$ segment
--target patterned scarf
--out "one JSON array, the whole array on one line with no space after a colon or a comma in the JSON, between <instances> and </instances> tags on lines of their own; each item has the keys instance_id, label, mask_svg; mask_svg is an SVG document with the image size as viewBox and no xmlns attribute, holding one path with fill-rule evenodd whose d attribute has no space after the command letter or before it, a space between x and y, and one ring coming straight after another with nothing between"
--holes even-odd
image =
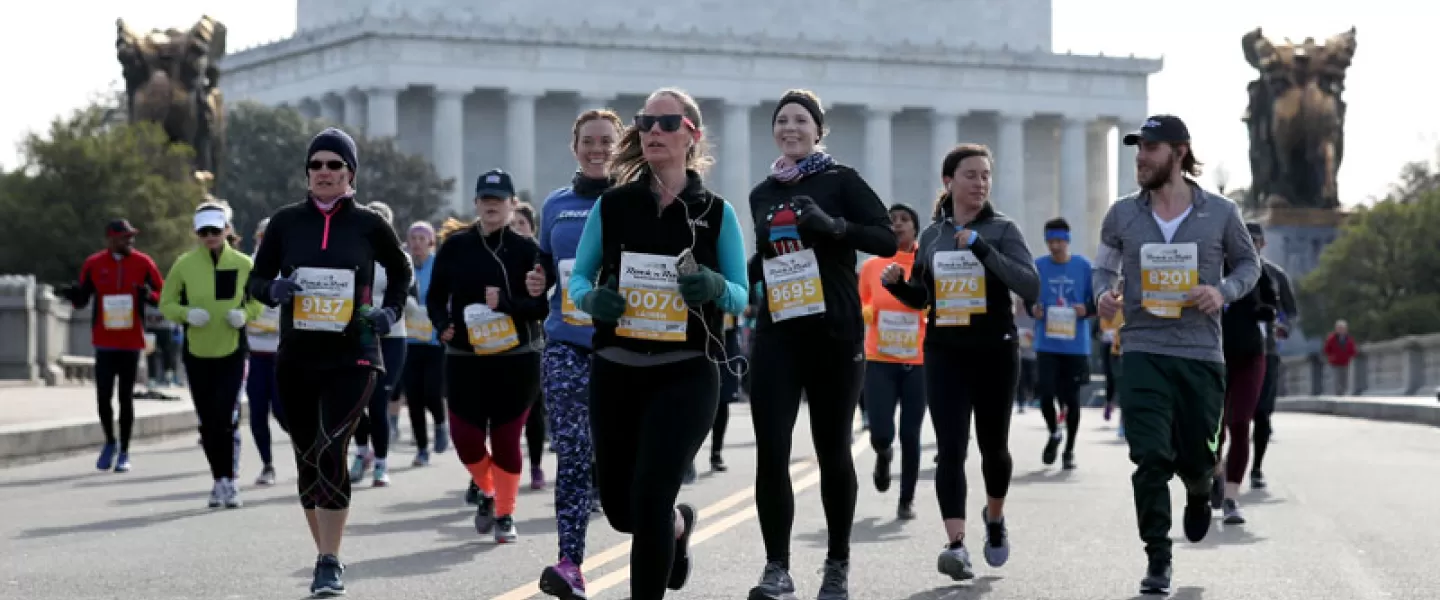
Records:
<instances>
[{"instance_id":1,"label":"patterned scarf","mask_svg":"<svg viewBox=\"0 0 1440 600\"><path fill-rule=\"evenodd\" d=\"M790 183L816 173L824 171L834 164L834 159L829 155L823 152L816 152L798 162L798 163L782 155L772 165L772 178L783 183Z\"/></svg>"}]
</instances>

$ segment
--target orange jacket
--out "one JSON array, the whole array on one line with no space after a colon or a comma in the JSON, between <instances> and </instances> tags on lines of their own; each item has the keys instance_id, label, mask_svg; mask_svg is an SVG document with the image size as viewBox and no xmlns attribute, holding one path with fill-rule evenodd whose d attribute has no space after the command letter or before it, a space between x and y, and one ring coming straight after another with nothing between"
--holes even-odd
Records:
<instances>
[{"instance_id":1,"label":"orange jacket","mask_svg":"<svg viewBox=\"0 0 1440 600\"><path fill-rule=\"evenodd\" d=\"M859 293L864 321L866 325L865 346L867 359L873 361L917 365L923 364L923 349L926 317L924 312L911 309L903 304L881 285L881 274L891 264L899 264L908 278L913 262L915 247L899 251L891 258L872 257L863 263L859 276ZM916 330L914 341L915 356L899 357L879 352L880 342L879 320L881 313L896 312L915 316ZM902 347L909 347L908 341L899 342Z\"/></svg>"}]
</instances>

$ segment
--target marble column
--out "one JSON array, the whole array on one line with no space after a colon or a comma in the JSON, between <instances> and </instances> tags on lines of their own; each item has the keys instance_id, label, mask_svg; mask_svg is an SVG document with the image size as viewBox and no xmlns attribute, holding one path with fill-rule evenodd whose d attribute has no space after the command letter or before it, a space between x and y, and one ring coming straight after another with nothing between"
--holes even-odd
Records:
<instances>
[{"instance_id":1,"label":"marble column","mask_svg":"<svg viewBox=\"0 0 1440 600\"><path fill-rule=\"evenodd\" d=\"M319 117L325 121L332 125L343 125L344 98L335 94L327 94L318 99L320 110Z\"/></svg>"},{"instance_id":2,"label":"marble column","mask_svg":"<svg viewBox=\"0 0 1440 600\"><path fill-rule=\"evenodd\" d=\"M1020 226L1022 231L1027 231L1029 217L1026 210L1025 181L1025 125L1027 116L1001 113L997 118L997 147L995 151L995 164L993 172L992 200L999 211L1008 214Z\"/></svg>"},{"instance_id":3,"label":"marble column","mask_svg":"<svg viewBox=\"0 0 1440 600\"><path fill-rule=\"evenodd\" d=\"M375 87L367 90L367 117L366 136L373 138L395 138L398 133L398 96L401 91L400 87Z\"/></svg>"},{"instance_id":4,"label":"marble column","mask_svg":"<svg viewBox=\"0 0 1440 600\"><path fill-rule=\"evenodd\" d=\"M960 111L937 108L931 113L931 148L929 161L933 165L927 176L927 183L933 182L932 186L938 189L941 185L940 177L944 157L959 143L959 127Z\"/></svg>"},{"instance_id":5,"label":"marble column","mask_svg":"<svg viewBox=\"0 0 1440 600\"><path fill-rule=\"evenodd\" d=\"M750 100L725 99L723 106L723 127L718 143L720 151L720 165L723 175L720 192L731 204L741 225L747 248L753 247L753 218L749 203L749 192L756 182L751 175L751 124L752 110L759 102Z\"/></svg>"},{"instance_id":6,"label":"marble column","mask_svg":"<svg viewBox=\"0 0 1440 600\"><path fill-rule=\"evenodd\" d=\"M450 208L464 219L475 213L470 203L474 182L464 181L464 97L470 93L471 89L436 87L433 128L434 152L434 165L441 179L454 179Z\"/></svg>"},{"instance_id":7,"label":"marble column","mask_svg":"<svg viewBox=\"0 0 1440 600\"><path fill-rule=\"evenodd\" d=\"M1117 180L1116 193L1117 198L1126 196L1138 190L1139 186L1136 180L1136 161L1137 147L1124 145L1123 138L1128 133L1138 131L1143 121L1143 120L1126 121L1122 120L1118 123L1116 173Z\"/></svg>"},{"instance_id":8,"label":"marble column","mask_svg":"<svg viewBox=\"0 0 1440 600\"><path fill-rule=\"evenodd\" d=\"M863 177L877 195L887 206L894 202L893 193L893 152L892 119L899 111L899 107L875 106L865 107L865 140L864 157L865 169L862 173Z\"/></svg>"},{"instance_id":9,"label":"marble column","mask_svg":"<svg viewBox=\"0 0 1440 600\"><path fill-rule=\"evenodd\" d=\"M346 130L352 134L362 131L365 124L364 114L365 116L364 96L356 90L349 90L341 95L343 103L343 117Z\"/></svg>"},{"instance_id":10,"label":"marble column","mask_svg":"<svg viewBox=\"0 0 1440 600\"><path fill-rule=\"evenodd\" d=\"M1111 192L1109 180L1112 167L1110 158L1108 136L1114 125L1107 121L1095 121L1089 125L1087 137L1087 181L1088 185L1087 204L1090 216L1089 231L1091 243L1090 253L1096 251L1098 246L1099 233L1104 216L1115 197Z\"/></svg>"},{"instance_id":11,"label":"marble column","mask_svg":"<svg viewBox=\"0 0 1440 600\"><path fill-rule=\"evenodd\" d=\"M535 142L535 116L537 99L543 95L543 91L511 89L506 92L507 110L506 140L507 158L507 170L512 176L517 194L527 190L532 199L536 192L534 186L536 149Z\"/></svg>"},{"instance_id":12,"label":"marble column","mask_svg":"<svg viewBox=\"0 0 1440 600\"><path fill-rule=\"evenodd\" d=\"M1071 116L1062 119L1060 149L1060 214L1071 226L1071 247L1073 252L1084 255L1093 255L1093 250L1090 246L1089 229L1088 185L1086 160L1088 119Z\"/></svg>"}]
</instances>

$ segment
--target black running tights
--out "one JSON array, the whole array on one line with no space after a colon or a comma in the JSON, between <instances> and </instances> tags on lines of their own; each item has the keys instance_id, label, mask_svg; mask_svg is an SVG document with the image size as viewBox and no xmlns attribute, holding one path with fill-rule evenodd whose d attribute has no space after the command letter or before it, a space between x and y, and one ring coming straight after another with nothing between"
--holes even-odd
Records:
<instances>
[{"instance_id":1,"label":"black running tights","mask_svg":"<svg viewBox=\"0 0 1440 600\"><path fill-rule=\"evenodd\" d=\"M374 369L360 366L319 369L291 360L278 360L276 374L280 398L288 423L297 466L298 488L302 507L306 509L344 510L350 506L351 486L347 464L348 444L356 424L372 395L377 393L379 373Z\"/></svg>"},{"instance_id":2,"label":"black running tights","mask_svg":"<svg viewBox=\"0 0 1440 600\"><path fill-rule=\"evenodd\" d=\"M238 429L237 412L245 376L246 356L242 349L228 356L215 358L194 357L187 352L183 358L192 398L199 423L201 442L213 479L235 478L237 445L235 435Z\"/></svg>"},{"instance_id":3,"label":"black running tights","mask_svg":"<svg viewBox=\"0 0 1440 600\"><path fill-rule=\"evenodd\" d=\"M1008 443L1011 409L1018 378L1018 351L1015 345L964 349L926 344L925 351L926 396L937 441L939 457L935 478L937 497L943 519L966 519L967 484L964 465L969 444L972 412L987 497L1003 499L1007 495L1013 469Z\"/></svg>"},{"instance_id":4,"label":"black running tights","mask_svg":"<svg viewBox=\"0 0 1440 600\"><path fill-rule=\"evenodd\" d=\"M117 444L114 429L114 413L111 400L118 388L119 414L119 426L120 434L118 442L119 453L128 452L134 418L133 397L140 353L134 350L95 349L95 369L98 416L107 444Z\"/></svg>"},{"instance_id":5,"label":"black running tights","mask_svg":"<svg viewBox=\"0 0 1440 600\"><path fill-rule=\"evenodd\" d=\"M427 411L436 425L445 424L447 415L444 395L445 351L443 346L426 344L410 344L407 349L402 382L413 434L418 450L429 450L429 439L425 416Z\"/></svg>"},{"instance_id":6,"label":"black running tights","mask_svg":"<svg viewBox=\"0 0 1440 600\"><path fill-rule=\"evenodd\" d=\"M1042 352L1037 354L1037 377L1036 387L1039 398L1042 415L1052 436L1058 431L1057 401L1066 411L1066 428L1065 453L1073 453L1081 418L1080 392L1084 382L1088 377L1088 356L1083 355Z\"/></svg>"},{"instance_id":7,"label":"black running tights","mask_svg":"<svg viewBox=\"0 0 1440 600\"><path fill-rule=\"evenodd\" d=\"M757 446L756 503L767 559L788 565L795 507L790 471L792 433L797 419L802 392L807 400L811 434L820 473L820 491L827 524L829 559L848 560L857 493L857 482L851 449L855 413L862 390L865 366L863 344L800 337L772 332L757 333L750 367L752 373L751 410Z\"/></svg>"}]
</instances>

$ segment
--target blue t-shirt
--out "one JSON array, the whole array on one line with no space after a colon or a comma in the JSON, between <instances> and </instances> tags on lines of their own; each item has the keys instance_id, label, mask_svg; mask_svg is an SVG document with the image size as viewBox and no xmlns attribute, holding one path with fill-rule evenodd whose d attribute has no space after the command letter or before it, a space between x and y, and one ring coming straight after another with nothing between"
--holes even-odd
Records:
<instances>
[{"instance_id":1,"label":"blue t-shirt","mask_svg":"<svg viewBox=\"0 0 1440 600\"><path fill-rule=\"evenodd\" d=\"M422 309L425 305L434 265L435 254L432 252L424 261L414 264L414 274L418 296L417 300ZM432 332L429 342L423 342L409 337L409 344L420 344L439 345L438 332Z\"/></svg>"},{"instance_id":2,"label":"blue t-shirt","mask_svg":"<svg viewBox=\"0 0 1440 600\"><path fill-rule=\"evenodd\" d=\"M1040 296L1041 312L1035 315L1035 352L1080 355L1089 355L1092 343L1090 336L1091 318L1076 318L1073 338L1052 337L1046 334L1046 310L1050 307L1060 306L1062 297L1066 307L1088 306L1094 295L1092 291L1092 266L1089 260L1082 256L1072 254L1066 263L1057 263L1048 255L1039 257L1035 261L1040 280Z\"/></svg>"},{"instance_id":3,"label":"blue t-shirt","mask_svg":"<svg viewBox=\"0 0 1440 600\"><path fill-rule=\"evenodd\" d=\"M585 348L592 348L593 327L588 325L577 325L566 321L562 308L562 279L560 266L562 262L573 261L585 225L596 203L596 199L580 196L570 187L565 187L552 192L543 203L541 221L538 233L540 247L542 252L553 257L554 261L548 267L555 275L557 284L550 298L550 311L544 324L547 339L576 345Z\"/></svg>"}]
</instances>

